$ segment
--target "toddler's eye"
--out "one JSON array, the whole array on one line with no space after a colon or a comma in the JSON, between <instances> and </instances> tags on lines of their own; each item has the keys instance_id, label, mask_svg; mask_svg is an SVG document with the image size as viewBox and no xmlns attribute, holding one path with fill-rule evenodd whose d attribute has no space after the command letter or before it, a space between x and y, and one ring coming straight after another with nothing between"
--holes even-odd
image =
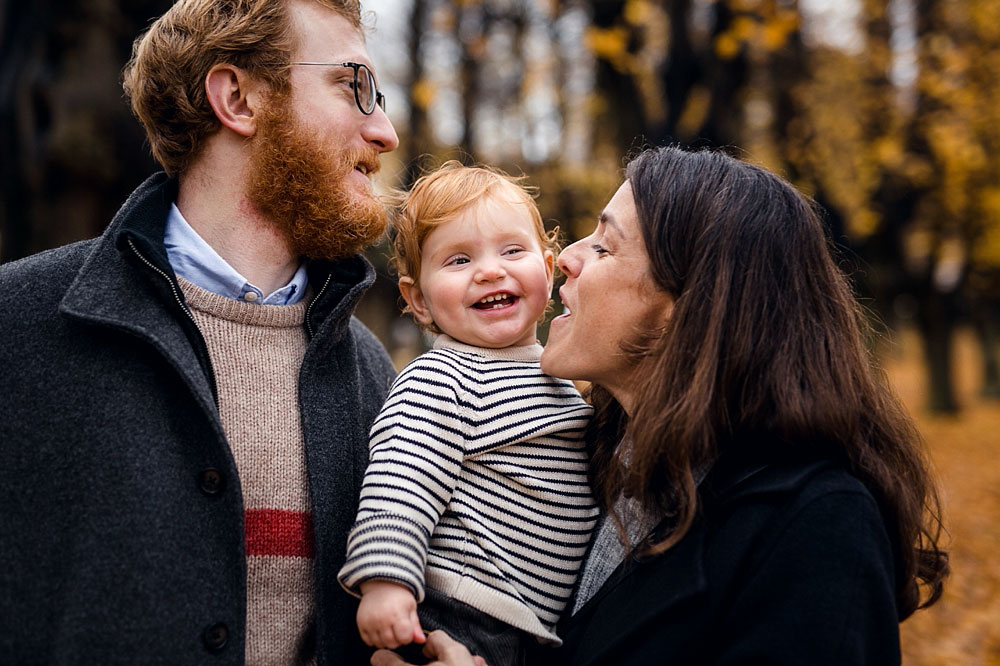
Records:
<instances>
[{"instance_id":1,"label":"toddler's eye","mask_svg":"<svg viewBox=\"0 0 1000 666\"><path fill-rule=\"evenodd\" d=\"M504 253L506 255L513 255L524 251L523 248L517 247L507 249Z\"/></svg>"},{"instance_id":2,"label":"toddler's eye","mask_svg":"<svg viewBox=\"0 0 1000 666\"><path fill-rule=\"evenodd\" d=\"M447 262L446 265L462 265L468 263L469 259L466 257L454 257Z\"/></svg>"}]
</instances>

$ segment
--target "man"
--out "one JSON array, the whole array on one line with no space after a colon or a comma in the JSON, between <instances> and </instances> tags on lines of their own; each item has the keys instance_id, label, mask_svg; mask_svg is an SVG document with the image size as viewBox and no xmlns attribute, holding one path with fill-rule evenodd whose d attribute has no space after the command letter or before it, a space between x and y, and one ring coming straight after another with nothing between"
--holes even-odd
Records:
<instances>
[{"instance_id":1,"label":"man","mask_svg":"<svg viewBox=\"0 0 1000 666\"><path fill-rule=\"evenodd\" d=\"M372 194L369 178L379 167L379 155L396 147L398 140L385 114L365 46L358 0L180 0L137 41L124 75L125 89L165 172L151 177L134 192L102 236L0 267L0 499L0 663L186 664L365 663L368 654L354 630L355 603L335 582L367 457L367 432L394 374L384 349L351 314L375 274L358 252L384 231L385 213Z\"/></svg>"}]
</instances>

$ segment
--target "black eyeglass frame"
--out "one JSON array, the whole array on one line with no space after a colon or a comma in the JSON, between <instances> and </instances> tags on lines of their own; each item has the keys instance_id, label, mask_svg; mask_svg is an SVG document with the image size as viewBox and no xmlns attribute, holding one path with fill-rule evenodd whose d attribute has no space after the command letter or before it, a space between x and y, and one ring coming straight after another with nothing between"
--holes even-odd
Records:
<instances>
[{"instance_id":1,"label":"black eyeglass frame","mask_svg":"<svg viewBox=\"0 0 1000 666\"><path fill-rule=\"evenodd\" d=\"M352 62L344 62L340 63L328 62L301 61L289 63L293 65L318 66L329 66L348 67L353 70L353 86L354 96L358 109L365 115L370 115L374 112L376 105L385 112L385 96L377 87L376 81L374 75L369 66L362 63ZM360 98L359 76L359 72L363 68L367 74L371 88L374 92L370 108L366 109Z\"/></svg>"}]
</instances>

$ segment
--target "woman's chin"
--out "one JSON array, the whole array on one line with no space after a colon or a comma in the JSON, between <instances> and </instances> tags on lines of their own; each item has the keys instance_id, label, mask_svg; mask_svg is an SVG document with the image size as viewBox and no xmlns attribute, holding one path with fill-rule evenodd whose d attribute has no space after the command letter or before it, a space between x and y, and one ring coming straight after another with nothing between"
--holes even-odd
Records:
<instances>
[{"instance_id":1,"label":"woman's chin","mask_svg":"<svg viewBox=\"0 0 1000 666\"><path fill-rule=\"evenodd\" d=\"M542 371L551 376L556 377L569 378L559 372L561 371L566 372L566 365L563 363L564 357L561 351L561 346L558 342L553 340L551 332L540 358L540 366Z\"/></svg>"}]
</instances>

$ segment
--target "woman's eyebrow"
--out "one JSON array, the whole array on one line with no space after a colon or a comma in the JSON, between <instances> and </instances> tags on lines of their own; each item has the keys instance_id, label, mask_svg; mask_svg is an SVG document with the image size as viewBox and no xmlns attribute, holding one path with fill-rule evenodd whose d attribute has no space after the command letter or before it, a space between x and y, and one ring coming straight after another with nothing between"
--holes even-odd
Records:
<instances>
[{"instance_id":1,"label":"woman's eyebrow","mask_svg":"<svg viewBox=\"0 0 1000 666\"><path fill-rule=\"evenodd\" d=\"M612 215L606 211L602 211L597 224L603 224L611 229L620 237L624 238L624 233Z\"/></svg>"}]
</instances>

